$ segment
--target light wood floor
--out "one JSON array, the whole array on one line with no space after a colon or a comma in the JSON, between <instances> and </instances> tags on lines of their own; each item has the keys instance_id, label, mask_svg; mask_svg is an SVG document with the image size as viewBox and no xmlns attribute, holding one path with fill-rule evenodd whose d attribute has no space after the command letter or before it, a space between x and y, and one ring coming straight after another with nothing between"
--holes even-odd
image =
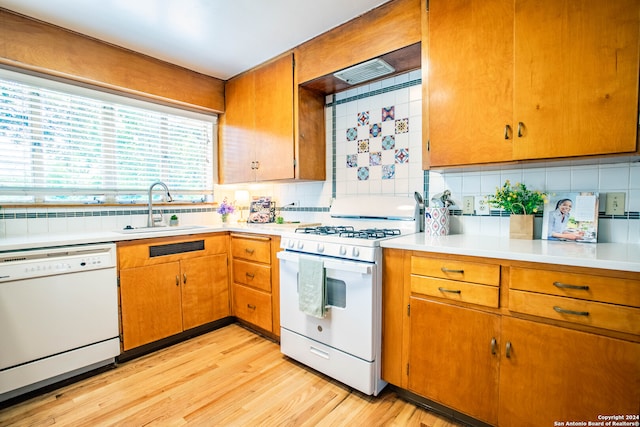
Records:
<instances>
[{"instance_id":1,"label":"light wood floor","mask_svg":"<svg viewBox=\"0 0 640 427\"><path fill-rule=\"evenodd\" d=\"M121 364L117 368L10 407L0 411L0 426L39 426L50 425L75 426L147 426L348 426L406 426L453 427L459 425L398 398L388 387L376 398L364 395L303 366L280 354L278 345L237 325L231 325L143 357Z\"/></svg>"}]
</instances>

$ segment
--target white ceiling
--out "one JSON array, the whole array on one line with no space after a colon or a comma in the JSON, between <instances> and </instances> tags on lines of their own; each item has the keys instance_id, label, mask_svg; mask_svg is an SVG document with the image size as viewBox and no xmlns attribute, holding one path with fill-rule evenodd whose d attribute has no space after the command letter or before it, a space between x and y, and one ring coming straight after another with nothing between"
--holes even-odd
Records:
<instances>
[{"instance_id":1,"label":"white ceiling","mask_svg":"<svg viewBox=\"0 0 640 427\"><path fill-rule=\"evenodd\" d=\"M0 0L1 7L136 51L224 80L253 67L364 13L390 0Z\"/></svg>"}]
</instances>

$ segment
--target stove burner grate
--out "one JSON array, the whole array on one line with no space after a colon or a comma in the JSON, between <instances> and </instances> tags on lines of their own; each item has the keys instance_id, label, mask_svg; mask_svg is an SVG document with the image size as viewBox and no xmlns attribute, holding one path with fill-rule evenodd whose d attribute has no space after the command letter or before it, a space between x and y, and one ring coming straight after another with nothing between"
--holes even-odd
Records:
<instances>
[{"instance_id":1,"label":"stove burner grate","mask_svg":"<svg viewBox=\"0 0 640 427\"><path fill-rule=\"evenodd\" d=\"M357 238L373 240L382 238L401 235L401 229L381 229L375 228L356 230L351 226L318 226L316 227L302 227L295 230L296 233L312 234L325 236L332 235L345 238Z\"/></svg>"}]
</instances>

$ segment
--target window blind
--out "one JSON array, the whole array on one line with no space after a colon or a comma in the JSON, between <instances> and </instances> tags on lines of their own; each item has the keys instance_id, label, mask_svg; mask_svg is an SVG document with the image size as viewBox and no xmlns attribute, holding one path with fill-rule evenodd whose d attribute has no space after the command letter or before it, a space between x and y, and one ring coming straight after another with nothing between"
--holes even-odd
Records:
<instances>
[{"instance_id":1,"label":"window blind","mask_svg":"<svg viewBox=\"0 0 640 427\"><path fill-rule=\"evenodd\" d=\"M16 193L29 195L44 194L53 195L63 200L77 194L96 195L145 195L151 182L162 180L168 185L172 194L213 194L213 154L215 117L166 107L66 84L0 70L0 194Z\"/></svg>"}]
</instances>

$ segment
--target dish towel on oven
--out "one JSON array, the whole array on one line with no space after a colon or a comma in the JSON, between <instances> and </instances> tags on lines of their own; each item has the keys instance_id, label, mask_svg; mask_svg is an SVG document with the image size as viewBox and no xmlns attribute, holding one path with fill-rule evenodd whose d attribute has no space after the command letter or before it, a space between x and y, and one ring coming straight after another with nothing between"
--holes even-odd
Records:
<instances>
[{"instance_id":1,"label":"dish towel on oven","mask_svg":"<svg viewBox=\"0 0 640 427\"><path fill-rule=\"evenodd\" d=\"M326 298L325 271L323 261L315 258L300 256L299 261L298 288L299 309L306 314L322 319L325 315Z\"/></svg>"}]
</instances>

